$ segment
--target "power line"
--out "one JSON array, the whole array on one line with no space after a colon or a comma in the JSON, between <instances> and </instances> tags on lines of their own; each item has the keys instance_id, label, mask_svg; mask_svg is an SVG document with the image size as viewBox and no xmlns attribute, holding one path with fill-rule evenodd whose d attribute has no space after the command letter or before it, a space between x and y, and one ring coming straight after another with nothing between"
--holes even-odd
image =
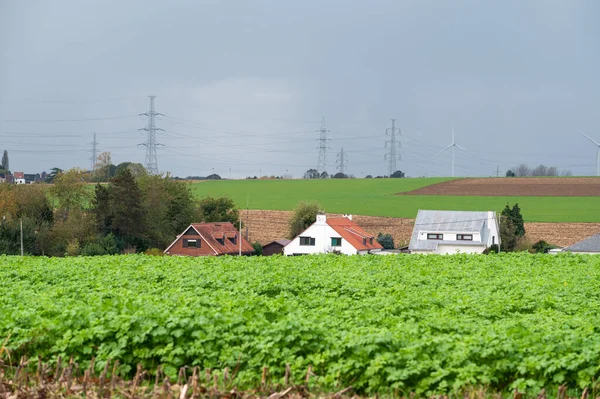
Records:
<instances>
[{"instance_id":1,"label":"power line","mask_svg":"<svg viewBox=\"0 0 600 399\"><path fill-rule=\"evenodd\" d=\"M388 143L390 144L389 149L390 149L389 153L384 156L384 161L386 158L389 162L388 169L388 176L390 176L397 170L396 165L396 160L402 160L401 155L396 153L396 147L401 148L401 141L396 142L396 130L401 135L400 129L395 129L395 119L391 119L393 127L386 129L386 135L391 135L391 140L385 142L385 147L388 148Z\"/></svg>"},{"instance_id":2,"label":"power line","mask_svg":"<svg viewBox=\"0 0 600 399\"><path fill-rule=\"evenodd\" d=\"M39 119L35 120L29 119L21 119L3 120L3 122L35 123L40 122L40 123L61 122L80 122L91 121L110 120L123 119L134 118L138 115L130 115L128 116L101 117L95 118L69 119Z\"/></svg>"},{"instance_id":3,"label":"power line","mask_svg":"<svg viewBox=\"0 0 600 399\"><path fill-rule=\"evenodd\" d=\"M157 156L156 149L157 145L163 145L156 142L156 131L162 131L164 129L156 128L155 123L155 117L162 114L155 112L154 100L156 96L149 96L150 102L150 107L148 113L140 114L148 117L148 124L146 128L139 129L147 132L147 142L140 144L146 146L146 168L149 174L158 174Z\"/></svg>"},{"instance_id":4,"label":"power line","mask_svg":"<svg viewBox=\"0 0 600 399\"><path fill-rule=\"evenodd\" d=\"M325 124L325 118L323 118L321 124L321 128L316 132L320 132L319 143L319 152L317 168L318 173L321 174L326 171L327 163L326 159L327 145L327 133L330 131L326 129Z\"/></svg>"}]
</instances>

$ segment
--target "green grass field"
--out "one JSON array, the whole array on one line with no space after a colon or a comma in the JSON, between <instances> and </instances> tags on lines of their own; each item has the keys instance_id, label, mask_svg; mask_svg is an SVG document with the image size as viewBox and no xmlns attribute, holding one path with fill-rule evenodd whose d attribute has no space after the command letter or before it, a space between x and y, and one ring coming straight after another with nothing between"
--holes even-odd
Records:
<instances>
[{"instance_id":1,"label":"green grass field","mask_svg":"<svg viewBox=\"0 0 600 399\"><path fill-rule=\"evenodd\" d=\"M256 180L210 181L193 184L193 191L198 197L228 195L242 208L246 207L247 199L250 209L278 210L291 210L302 200L317 201L326 212L378 216L415 218L419 209L459 210L492 210L501 211L506 203L519 203L526 221L533 222L600 222L600 197L509 197L437 196L399 196L394 193L410 191L433 184L451 180L447 178L417 178L413 179L361 179L339 180Z\"/></svg>"}]
</instances>

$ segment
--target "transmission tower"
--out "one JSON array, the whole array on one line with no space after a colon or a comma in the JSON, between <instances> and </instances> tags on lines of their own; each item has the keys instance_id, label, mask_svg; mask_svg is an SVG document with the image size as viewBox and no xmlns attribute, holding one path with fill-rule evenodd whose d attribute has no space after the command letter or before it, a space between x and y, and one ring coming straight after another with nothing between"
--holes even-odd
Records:
<instances>
[{"instance_id":1,"label":"transmission tower","mask_svg":"<svg viewBox=\"0 0 600 399\"><path fill-rule=\"evenodd\" d=\"M97 159L98 155L98 149L97 145L99 144L96 140L96 133L94 133L93 138L91 153L92 154L90 159L91 161L91 170L94 171L96 170Z\"/></svg>"},{"instance_id":2,"label":"transmission tower","mask_svg":"<svg viewBox=\"0 0 600 399\"><path fill-rule=\"evenodd\" d=\"M149 96L150 102L150 110L146 113L140 114L148 117L148 123L147 127L138 130L143 130L147 132L147 138L146 142L138 145L144 145L146 148L146 168L149 174L158 174L157 158L156 147L161 144L156 142L156 131L164 131L160 128L156 128L155 123L155 117L163 114L155 112L154 101L156 96Z\"/></svg>"},{"instance_id":3,"label":"transmission tower","mask_svg":"<svg viewBox=\"0 0 600 399\"><path fill-rule=\"evenodd\" d=\"M321 128L316 132L320 132L319 145L319 156L318 161L317 170L320 174L326 171L327 164L326 160L327 144L328 139L326 137L329 130L326 129L325 124L325 118L322 119Z\"/></svg>"},{"instance_id":4,"label":"transmission tower","mask_svg":"<svg viewBox=\"0 0 600 399\"><path fill-rule=\"evenodd\" d=\"M395 119L391 119L393 127L386 129L386 135L391 135L391 140L385 141L385 147L388 148L389 143L389 153L385 154L384 159L389 161L388 172L388 176L391 176L396 170L396 160L402 160L401 155L396 153L396 149L401 147L401 142L396 140L396 132L401 135L400 129L396 129L395 124Z\"/></svg>"},{"instance_id":5,"label":"transmission tower","mask_svg":"<svg viewBox=\"0 0 600 399\"><path fill-rule=\"evenodd\" d=\"M337 163L337 169L338 169L340 173L345 174L345 170L347 166L347 159L343 148L342 146L340 153L337 154L336 165Z\"/></svg>"}]
</instances>

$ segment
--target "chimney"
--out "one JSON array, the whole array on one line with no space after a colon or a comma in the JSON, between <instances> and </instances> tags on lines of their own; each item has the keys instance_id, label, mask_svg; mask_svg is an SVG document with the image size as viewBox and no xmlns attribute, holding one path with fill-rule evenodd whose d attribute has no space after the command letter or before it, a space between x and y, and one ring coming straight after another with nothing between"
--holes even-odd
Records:
<instances>
[{"instance_id":1,"label":"chimney","mask_svg":"<svg viewBox=\"0 0 600 399\"><path fill-rule=\"evenodd\" d=\"M326 215L323 213L318 213L316 217L316 224L321 225L327 224L326 223Z\"/></svg>"}]
</instances>

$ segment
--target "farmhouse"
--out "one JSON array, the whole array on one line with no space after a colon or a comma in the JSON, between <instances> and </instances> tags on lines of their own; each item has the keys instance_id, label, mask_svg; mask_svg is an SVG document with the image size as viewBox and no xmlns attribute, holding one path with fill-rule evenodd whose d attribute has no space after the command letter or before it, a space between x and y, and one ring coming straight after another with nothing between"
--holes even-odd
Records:
<instances>
[{"instance_id":1,"label":"farmhouse","mask_svg":"<svg viewBox=\"0 0 600 399\"><path fill-rule=\"evenodd\" d=\"M600 234L596 234L572 245L563 249L562 252L569 252L579 254L600 254Z\"/></svg>"},{"instance_id":2,"label":"farmhouse","mask_svg":"<svg viewBox=\"0 0 600 399\"><path fill-rule=\"evenodd\" d=\"M283 248L284 255L298 255L335 252L348 255L359 254L366 254L382 250L382 246L375 240L375 237L361 229L357 224L352 221L352 215L346 215L343 217L327 218L325 214L318 214L315 222Z\"/></svg>"},{"instance_id":3,"label":"farmhouse","mask_svg":"<svg viewBox=\"0 0 600 399\"><path fill-rule=\"evenodd\" d=\"M206 256L237 255L241 252L242 255L249 255L253 253L254 249L240 234L230 222L221 222L219 223L198 223L192 224L181 234L176 239L163 253L169 255L192 256Z\"/></svg>"},{"instance_id":4,"label":"farmhouse","mask_svg":"<svg viewBox=\"0 0 600 399\"><path fill-rule=\"evenodd\" d=\"M481 253L488 247L494 244L499 244L499 233L498 224L495 212L451 211L419 210L409 246L410 253L423 254Z\"/></svg>"},{"instance_id":5,"label":"farmhouse","mask_svg":"<svg viewBox=\"0 0 600 399\"><path fill-rule=\"evenodd\" d=\"M26 184L25 177L23 172L14 172L13 175L13 182L16 184Z\"/></svg>"}]
</instances>

